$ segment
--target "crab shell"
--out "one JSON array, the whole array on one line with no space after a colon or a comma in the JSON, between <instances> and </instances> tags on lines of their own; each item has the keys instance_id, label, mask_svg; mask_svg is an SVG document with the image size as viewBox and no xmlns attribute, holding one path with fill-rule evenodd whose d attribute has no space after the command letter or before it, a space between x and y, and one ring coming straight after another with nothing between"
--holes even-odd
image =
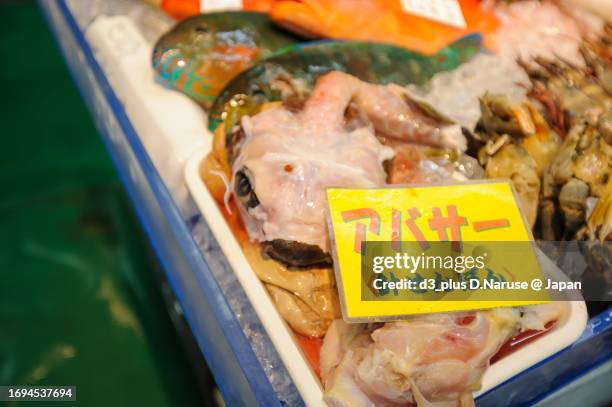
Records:
<instances>
[{"instance_id":1,"label":"crab shell","mask_svg":"<svg viewBox=\"0 0 612 407\"><path fill-rule=\"evenodd\" d=\"M610 221L606 203L610 199L607 184L612 177L612 134L608 133L612 122L612 114L593 111L587 114L584 119L573 127L567 137L543 178L541 214L542 237L547 240L570 239L575 238L578 231L586 225L588 212L588 201L599 198L599 202L589 221L593 233L586 234L590 240L596 239L603 240L607 238L607 233L601 238L601 232L595 234L594 230L606 229ZM561 220L561 230L552 230L553 216Z\"/></svg>"},{"instance_id":2,"label":"crab shell","mask_svg":"<svg viewBox=\"0 0 612 407\"><path fill-rule=\"evenodd\" d=\"M482 116L478 127L480 131L480 143L484 143L478 151L479 160L485 167L485 173L488 178L503 178L510 179L517 193L528 224L533 228L537 218L541 183L540 178L557 151L559 144L559 138L549 127L537 109L529 103L512 104L506 96L487 94L480 99Z\"/></svg>"}]
</instances>

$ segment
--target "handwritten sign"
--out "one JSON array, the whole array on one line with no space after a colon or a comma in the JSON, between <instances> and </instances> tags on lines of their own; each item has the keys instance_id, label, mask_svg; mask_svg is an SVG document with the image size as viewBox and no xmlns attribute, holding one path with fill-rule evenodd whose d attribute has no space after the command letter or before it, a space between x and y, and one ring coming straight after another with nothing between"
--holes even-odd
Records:
<instances>
[{"instance_id":1,"label":"handwritten sign","mask_svg":"<svg viewBox=\"0 0 612 407\"><path fill-rule=\"evenodd\" d=\"M511 185L504 181L485 181L476 183L373 189L327 189L328 219L336 270L344 316L348 321L383 320L410 314L467 310L548 302L549 298L545 291L533 290L530 281L542 277L532 242L532 236L520 211Z\"/></svg>"},{"instance_id":2,"label":"handwritten sign","mask_svg":"<svg viewBox=\"0 0 612 407\"><path fill-rule=\"evenodd\" d=\"M467 27L467 25L459 3L457 0L401 0L402 9L406 12L430 19L434 21L438 22L462 29Z\"/></svg>"}]
</instances>

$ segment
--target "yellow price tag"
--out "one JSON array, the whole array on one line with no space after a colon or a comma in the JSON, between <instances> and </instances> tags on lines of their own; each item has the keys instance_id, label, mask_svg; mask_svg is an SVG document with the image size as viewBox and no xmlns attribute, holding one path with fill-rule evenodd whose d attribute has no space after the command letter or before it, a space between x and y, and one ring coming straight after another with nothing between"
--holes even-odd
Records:
<instances>
[{"instance_id":1,"label":"yellow price tag","mask_svg":"<svg viewBox=\"0 0 612 407\"><path fill-rule=\"evenodd\" d=\"M550 302L550 298L545 290L532 289L531 281L535 279L543 280L530 231L519 209L514 191L508 181L480 181L449 185L433 185L375 189L327 189L328 215L336 275L339 287L344 319L351 321L387 320L411 314L458 311Z\"/></svg>"}]
</instances>

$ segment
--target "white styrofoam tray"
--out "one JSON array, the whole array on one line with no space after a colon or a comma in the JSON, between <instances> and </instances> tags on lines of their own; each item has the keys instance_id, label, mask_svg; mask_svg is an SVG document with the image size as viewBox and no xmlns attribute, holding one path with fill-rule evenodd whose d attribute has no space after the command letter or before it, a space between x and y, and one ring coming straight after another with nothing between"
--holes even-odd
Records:
<instances>
[{"instance_id":1,"label":"white styrofoam tray","mask_svg":"<svg viewBox=\"0 0 612 407\"><path fill-rule=\"evenodd\" d=\"M185 177L189 191L233 269L239 281L294 382L307 406L318 406L325 405L321 385L295 341L289 328L276 309L267 291L250 266L229 226L226 222L217 204L200 177L200 166L211 148L211 139L208 145L196 151L188 161L185 170ZM474 396L482 394L504 382L520 372L554 354L573 343L583 331L588 320L585 302L581 301L568 301L568 312L565 319L557 323L554 328L544 335L491 365L483 377L481 389Z\"/></svg>"}]
</instances>

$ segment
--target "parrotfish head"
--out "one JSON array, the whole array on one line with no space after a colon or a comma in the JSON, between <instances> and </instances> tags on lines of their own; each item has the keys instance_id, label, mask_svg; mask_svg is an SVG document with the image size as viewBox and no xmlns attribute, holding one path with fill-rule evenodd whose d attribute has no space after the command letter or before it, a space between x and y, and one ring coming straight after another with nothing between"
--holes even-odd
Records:
<instances>
[{"instance_id":1,"label":"parrotfish head","mask_svg":"<svg viewBox=\"0 0 612 407\"><path fill-rule=\"evenodd\" d=\"M227 48L238 47L253 49L253 53L257 54L257 46L258 33L250 27L246 26L236 29L236 21L226 30L223 26L221 17L212 15L200 15L183 20L167 33L162 36L155 45L153 55L153 66L159 77L171 87L179 89L198 100L202 95L185 87L185 83L201 80L199 76L207 65L213 60L224 60L231 64L232 52Z\"/></svg>"}]
</instances>

